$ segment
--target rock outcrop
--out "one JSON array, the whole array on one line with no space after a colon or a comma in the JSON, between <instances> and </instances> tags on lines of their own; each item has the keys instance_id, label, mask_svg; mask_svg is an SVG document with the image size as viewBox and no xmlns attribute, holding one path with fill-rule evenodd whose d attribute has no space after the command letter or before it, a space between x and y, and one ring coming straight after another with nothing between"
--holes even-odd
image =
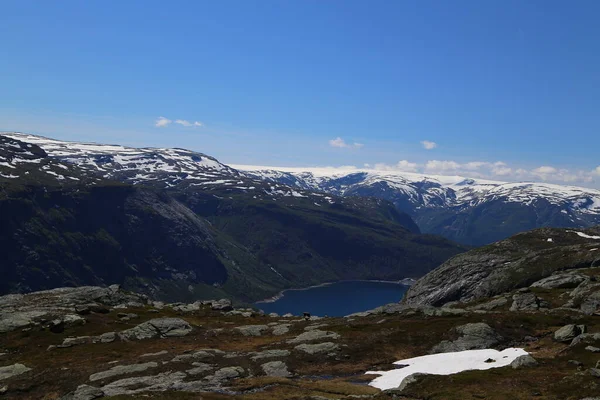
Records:
<instances>
[{"instance_id":1,"label":"rock outcrop","mask_svg":"<svg viewBox=\"0 0 600 400\"><path fill-rule=\"evenodd\" d=\"M553 272L600 265L599 255L593 249L598 245L597 240L590 239L577 235L566 229L544 228L519 234L507 239L455 256L417 281L408 291L403 301L407 305L427 305L440 306L453 301L469 301L490 297L535 284L550 285L573 285L580 278L553 278L549 280L542 280L551 276ZM547 237L552 237L554 242L548 242ZM595 302L588 307L594 307Z\"/></svg>"}]
</instances>

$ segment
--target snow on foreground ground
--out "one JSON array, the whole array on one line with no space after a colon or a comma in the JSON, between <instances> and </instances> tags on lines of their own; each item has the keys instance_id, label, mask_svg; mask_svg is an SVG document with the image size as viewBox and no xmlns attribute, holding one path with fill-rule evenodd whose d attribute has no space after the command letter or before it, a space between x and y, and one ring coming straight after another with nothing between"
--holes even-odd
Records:
<instances>
[{"instance_id":1,"label":"snow on foreground ground","mask_svg":"<svg viewBox=\"0 0 600 400\"><path fill-rule=\"evenodd\" d=\"M491 349L475 350L470 350L458 352L443 353L423 356L401 360L393 364L404 367L388 371L370 371L365 374L377 374L381 376L370 382L369 385L382 390L397 388L401 384L404 379L413 374L418 373L437 375L450 375L469 370L484 370L507 366L518 357L529 354L525 350L518 348L510 348L500 351ZM486 362L486 360L495 360L492 362Z\"/></svg>"}]
</instances>

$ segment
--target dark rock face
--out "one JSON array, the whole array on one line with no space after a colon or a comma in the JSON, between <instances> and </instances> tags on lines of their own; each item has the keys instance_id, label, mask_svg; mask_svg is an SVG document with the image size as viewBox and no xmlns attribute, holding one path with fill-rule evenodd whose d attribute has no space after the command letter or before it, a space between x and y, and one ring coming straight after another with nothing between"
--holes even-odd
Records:
<instances>
[{"instance_id":1,"label":"dark rock face","mask_svg":"<svg viewBox=\"0 0 600 400\"><path fill-rule=\"evenodd\" d=\"M415 304L439 306L452 301L466 301L495 296L519 288L527 287L541 279L546 278L556 271L600 265L600 259L597 253L590 250L598 246L598 240L583 238L568 230L544 228L538 230L522 233L505 240L464 253L454 257L419 280L410 288L403 301L407 304ZM589 230L590 234L600 232L600 228ZM553 237L552 243L546 240ZM525 296L521 301L526 302ZM536 301L529 296L531 301Z\"/></svg>"}]
</instances>

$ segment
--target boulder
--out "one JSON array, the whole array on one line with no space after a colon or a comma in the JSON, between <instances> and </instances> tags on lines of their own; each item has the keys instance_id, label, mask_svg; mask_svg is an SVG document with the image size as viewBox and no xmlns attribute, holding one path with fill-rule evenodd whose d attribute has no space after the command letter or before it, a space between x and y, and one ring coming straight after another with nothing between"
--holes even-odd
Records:
<instances>
[{"instance_id":1,"label":"boulder","mask_svg":"<svg viewBox=\"0 0 600 400\"><path fill-rule=\"evenodd\" d=\"M273 361L260 365L265 375L275 377L288 377L292 375L288 370L287 366L284 362L280 361Z\"/></svg>"},{"instance_id":2,"label":"boulder","mask_svg":"<svg viewBox=\"0 0 600 400\"><path fill-rule=\"evenodd\" d=\"M289 324L280 324L282 325L277 325L274 327L273 328L272 333L277 336L283 335L289 332L291 325Z\"/></svg>"},{"instance_id":3,"label":"boulder","mask_svg":"<svg viewBox=\"0 0 600 400\"><path fill-rule=\"evenodd\" d=\"M261 336L263 331L266 331L270 328L266 325L248 325L246 326L242 326L234 328L237 330L245 336Z\"/></svg>"},{"instance_id":4,"label":"boulder","mask_svg":"<svg viewBox=\"0 0 600 400\"><path fill-rule=\"evenodd\" d=\"M179 318L159 318L155 319L152 319L133 328L120 332L119 335L123 340L140 340L158 337L164 338L171 337L180 337L189 334L192 330L192 328L188 322Z\"/></svg>"},{"instance_id":5,"label":"boulder","mask_svg":"<svg viewBox=\"0 0 600 400\"><path fill-rule=\"evenodd\" d=\"M498 344L501 338L490 326L484 323L469 323L464 325L459 326L452 329L452 332L458 334L458 338L452 341L446 340L433 347L430 352L432 354L478 349L485 349Z\"/></svg>"},{"instance_id":6,"label":"boulder","mask_svg":"<svg viewBox=\"0 0 600 400\"><path fill-rule=\"evenodd\" d=\"M104 392L99 388L83 384L77 387L70 400L92 400L104 397Z\"/></svg>"},{"instance_id":7,"label":"boulder","mask_svg":"<svg viewBox=\"0 0 600 400\"><path fill-rule=\"evenodd\" d=\"M216 301L212 302L211 307L212 310L221 311L229 311L233 310L233 308L231 300L227 299L223 299Z\"/></svg>"},{"instance_id":8,"label":"boulder","mask_svg":"<svg viewBox=\"0 0 600 400\"><path fill-rule=\"evenodd\" d=\"M518 293L513 296L513 302L510 308L510 311L535 311L540 309L541 303L540 299L536 295L532 293Z\"/></svg>"},{"instance_id":9,"label":"boulder","mask_svg":"<svg viewBox=\"0 0 600 400\"><path fill-rule=\"evenodd\" d=\"M517 369L525 367L530 367L537 366L538 364L537 360L536 360L530 355L523 355L518 357L514 360L510 364L513 369Z\"/></svg>"},{"instance_id":10,"label":"boulder","mask_svg":"<svg viewBox=\"0 0 600 400\"><path fill-rule=\"evenodd\" d=\"M146 363L129 365L116 366L108 370L93 374L88 378L92 382L123 375L141 372L145 371L151 368L155 368L159 365L155 362L150 362Z\"/></svg>"},{"instance_id":11,"label":"boulder","mask_svg":"<svg viewBox=\"0 0 600 400\"><path fill-rule=\"evenodd\" d=\"M171 388L178 389L174 386L183 381L188 376L183 372L165 372L157 375L126 378L116 381L102 387L102 390L106 396L131 395L143 392L160 391L164 391Z\"/></svg>"},{"instance_id":12,"label":"boulder","mask_svg":"<svg viewBox=\"0 0 600 400\"><path fill-rule=\"evenodd\" d=\"M593 346L588 346L584 349L586 350L594 353L600 353L600 348Z\"/></svg>"},{"instance_id":13,"label":"boulder","mask_svg":"<svg viewBox=\"0 0 600 400\"><path fill-rule=\"evenodd\" d=\"M330 339L328 340L335 339L339 339L340 335L334 332L326 331L316 329L314 330L304 332L296 337L291 339L287 340L287 342L292 344L312 341Z\"/></svg>"},{"instance_id":14,"label":"boulder","mask_svg":"<svg viewBox=\"0 0 600 400\"><path fill-rule=\"evenodd\" d=\"M580 274L572 273L558 273L545 278L535 282L530 287L549 289L568 288L575 288L585 281L589 279L589 277Z\"/></svg>"},{"instance_id":15,"label":"boulder","mask_svg":"<svg viewBox=\"0 0 600 400\"><path fill-rule=\"evenodd\" d=\"M216 371L214 375L206 378L208 380L217 383L221 383L228 380L237 378L241 376L245 372L243 368L238 366L233 367L228 367L222 368Z\"/></svg>"},{"instance_id":16,"label":"boulder","mask_svg":"<svg viewBox=\"0 0 600 400\"><path fill-rule=\"evenodd\" d=\"M295 346L295 349L311 355L316 354L335 351L339 349L339 345L331 342L323 342L325 343L313 344L303 344Z\"/></svg>"},{"instance_id":17,"label":"boulder","mask_svg":"<svg viewBox=\"0 0 600 400\"><path fill-rule=\"evenodd\" d=\"M556 331L553 336L555 341L562 342L567 342L571 341L581 334L585 332L585 326L579 325L570 324L564 326Z\"/></svg>"},{"instance_id":18,"label":"boulder","mask_svg":"<svg viewBox=\"0 0 600 400\"><path fill-rule=\"evenodd\" d=\"M10 365L8 366L0 367L0 381L3 380L8 379L12 377L20 375L29 371L31 371L31 368L29 368L22 364L17 363L17 364Z\"/></svg>"}]
</instances>

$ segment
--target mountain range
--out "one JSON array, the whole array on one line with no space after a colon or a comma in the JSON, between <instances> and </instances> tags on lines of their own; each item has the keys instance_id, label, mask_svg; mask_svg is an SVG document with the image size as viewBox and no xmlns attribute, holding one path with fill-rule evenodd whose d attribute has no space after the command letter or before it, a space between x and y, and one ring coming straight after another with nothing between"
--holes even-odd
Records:
<instances>
[{"instance_id":1,"label":"mountain range","mask_svg":"<svg viewBox=\"0 0 600 400\"><path fill-rule=\"evenodd\" d=\"M64 286L123 284L125 288L163 299L182 300L225 296L248 302L272 296L284 289L347 279L396 279L419 277L466 248L442 237L422 234L411 218L386 200L367 197L343 197L255 179L204 154L181 149L132 148L120 146L65 142L24 134L6 133L0 135L0 248L8 250L0 267L0 293L25 292Z\"/></svg>"},{"instance_id":2,"label":"mountain range","mask_svg":"<svg viewBox=\"0 0 600 400\"><path fill-rule=\"evenodd\" d=\"M339 170L328 168L275 168L250 166L236 166L240 170L245 171L248 176L268 182L283 183L306 190L314 190L341 196L368 196L389 200L400 210L410 215L423 232L441 235L461 243L478 246L501 240L520 232L542 227L590 227L600 224L600 190L578 187L535 182L504 182L455 176L427 175L408 172L365 170Z\"/></svg>"}]
</instances>

